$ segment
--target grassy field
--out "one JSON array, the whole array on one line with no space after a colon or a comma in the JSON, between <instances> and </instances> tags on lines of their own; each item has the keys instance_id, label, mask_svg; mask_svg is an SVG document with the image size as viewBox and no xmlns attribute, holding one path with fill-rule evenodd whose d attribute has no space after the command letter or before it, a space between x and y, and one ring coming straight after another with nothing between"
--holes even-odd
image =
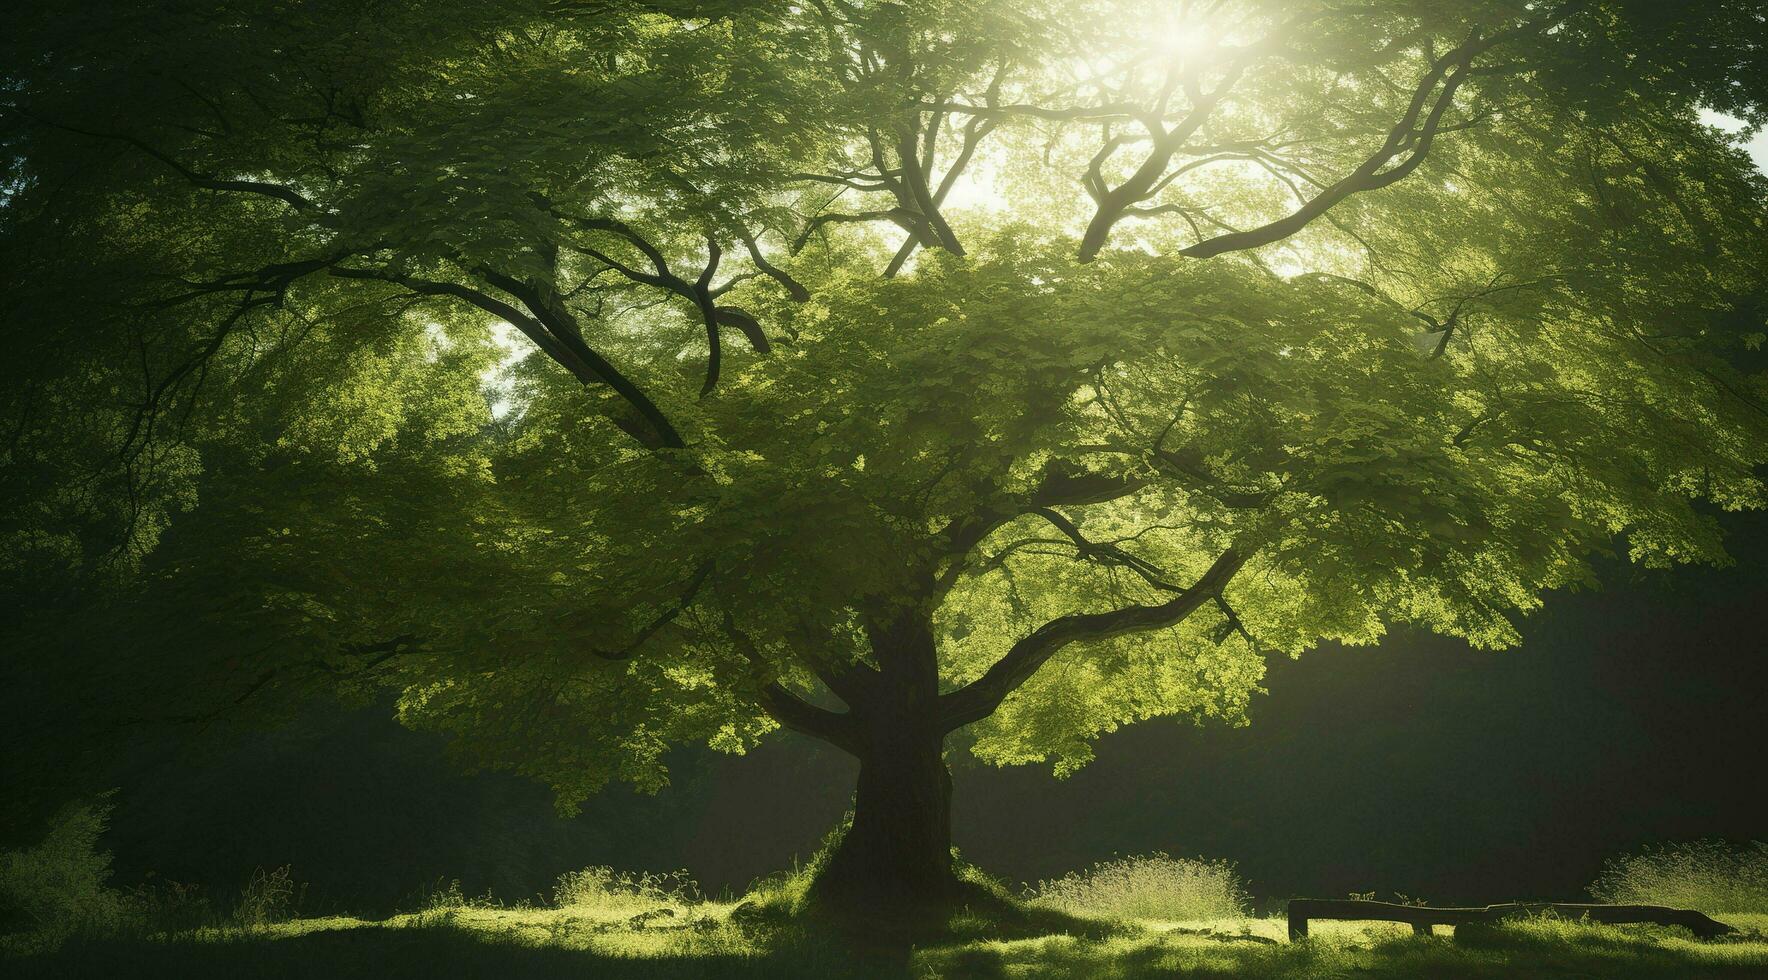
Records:
<instances>
[{"instance_id":1,"label":"grassy field","mask_svg":"<svg viewBox=\"0 0 1768 980\"><path fill-rule=\"evenodd\" d=\"M347 918L303 919L262 926L200 929L172 935L77 939L55 951L11 960L4 965L11 976L124 977L477 977L718 978L835 977L1067 977L1130 978L1175 976L1324 977L1768 977L1768 915L1721 917L1744 931L1740 939L1702 943L1671 929L1599 926L1545 919L1415 938L1406 927L1372 923L1317 924L1310 940L1288 944L1278 918L1237 918L1180 922L1130 921L1020 938L1000 934L989 923L954 920L951 940L899 953L872 953L810 940L795 926L747 920L731 903L700 903L684 915L661 903L637 913L626 907L535 909L453 908L369 921Z\"/></svg>"},{"instance_id":2,"label":"grassy field","mask_svg":"<svg viewBox=\"0 0 1768 980\"><path fill-rule=\"evenodd\" d=\"M1740 849L1712 842L1673 845L1613 860L1591 891L1608 901L1674 904L1703 909L1739 931L1718 941L1699 941L1681 929L1640 926L1610 927L1546 916L1416 936L1399 924L1315 921L1310 938L1289 943L1283 918L1246 916L1250 901L1231 863L1153 855L1116 859L1014 892L974 868L959 865L970 897L952 915L917 925L913 947L878 922L820 921L805 900L821 856L793 872L761 881L739 900L707 900L686 873L658 875L591 868L562 875L549 893L513 905L463 895L458 884L433 889L404 914L378 919L299 916L301 889L286 868L256 871L230 903L219 904L182 887L118 889L105 884L109 857L93 849L102 821L82 810L38 849L0 854L0 973L9 977L305 978L310 977L662 978L1031 977L1585 977L1618 978L1768 977L1768 846Z\"/></svg>"}]
</instances>

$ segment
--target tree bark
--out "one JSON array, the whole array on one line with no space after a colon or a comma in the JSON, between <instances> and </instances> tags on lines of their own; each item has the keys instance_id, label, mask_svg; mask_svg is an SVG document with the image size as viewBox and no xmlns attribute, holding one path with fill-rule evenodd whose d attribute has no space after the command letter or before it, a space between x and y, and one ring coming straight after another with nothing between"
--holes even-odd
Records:
<instances>
[{"instance_id":1,"label":"tree bark","mask_svg":"<svg viewBox=\"0 0 1768 980\"><path fill-rule=\"evenodd\" d=\"M951 860L951 779L942 754L947 730L940 713L936 648L928 618L913 611L876 617L867 627L878 666L852 706L859 733L852 750L860 762L852 822L812 885L812 903L836 914L864 916L868 920L918 918L947 906L959 891Z\"/></svg>"},{"instance_id":2,"label":"tree bark","mask_svg":"<svg viewBox=\"0 0 1768 980\"><path fill-rule=\"evenodd\" d=\"M832 912L894 919L909 918L938 910L958 893L951 860L951 778L943 758L943 733L931 724L905 724L893 731L875 727L862 754L852 822L812 886L811 899L815 905Z\"/></svg>"}]
</instances>

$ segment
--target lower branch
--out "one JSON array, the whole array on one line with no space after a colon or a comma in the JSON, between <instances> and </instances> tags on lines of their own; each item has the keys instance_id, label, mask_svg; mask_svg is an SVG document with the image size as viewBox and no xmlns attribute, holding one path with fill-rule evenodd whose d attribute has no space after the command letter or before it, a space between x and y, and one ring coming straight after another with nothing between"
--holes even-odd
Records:
<instances>
[{"instance_id":1,"label":"lower branch","mask_svg":"<svg viewBox=\"0 0 1768 980\"><path fill-rule=\"evenodd\" d=\"M1177 625L1205 603L1216 597L1245 562L1247 557L1229 547L1193 585L1165 603L1145 606L1131 606L1103 613L1074 614L1052 620L1020 640L980 678L960 690L939 697L941 722L949 732L989 716L1008 695L1019 688L1059 651L1072 642L1102 639Z\"/></svg>"},{"instance_id":2,"label":"lower branch","mask_svg":"<svg viewBox=\"0 0 1768 980\"><path fill-rule=\"evenodd\" d=\"M659 408L640 387L620 372L608 361L585 343L574 318L548 289L489 269L482 269L481 273L493 285L521 301L558 344L583 363L601 383L606 384L630 404L647 423L656 440L655 446L663 448L684 448L686 444L679 432Z\"/></svg>"},{"instance_id":3,"label":"lower branch","mask_svg":"<svg viewBox=\"0 0 1768 980\"><path fill-rule=\"evenodd\" d=\"M765 712L784 728L824 740L857 755L862 748L860 730L853 714L832 711L807 702L773 679L774 668L761 654L748 634L738 627L733 616L727 610L723 616L723 629L735 647L764 679L758 692L758 703Z\"/></svg>"},{"instance_id":4,"label":"lower branch","mask_svg":"<svg viewBox=\"0 0 1768 980\"><path fill-rule=\"evenodd\" d=\"M861 749L859 729L851 715L839 713L815 706L797 696L777 682L770 682L762 687L759 693L759 702L764 711L784 728L824 740L851 753L858 754Z\"/></svg>"},{"instance_id":5,"label":"lower branch","mask_svg":"<svg viewBox=\"0 0 1768 980\"><path fill-rule=\"evenodd\" d=\"M129 145L173 170L193 186L208 190L256 195L276 199L299 211L315 211L314 203L291 188L283 185L262 181L223 178L190 169L165 152L132 135L91 130L49 121L32 113L14 108L10 110L47 126L86 137L116 141Z\"/></svg>"}]
</instances>

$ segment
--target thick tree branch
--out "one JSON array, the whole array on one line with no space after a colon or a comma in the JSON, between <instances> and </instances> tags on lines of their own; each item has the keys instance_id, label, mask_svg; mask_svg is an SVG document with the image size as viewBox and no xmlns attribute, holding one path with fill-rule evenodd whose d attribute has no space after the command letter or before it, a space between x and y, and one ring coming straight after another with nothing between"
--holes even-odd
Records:
<instances>
[{"instance_id":1,"label":"thick tree branch","mask_svg":"<svg viewBox=\"0 0 1768 980\"><path fill-rule=\"evenodd\" d=\"M243 193L272 198L283 202L298 210L311 210L315 208L313 202L289 187L269 182L223 178L194 171L178 162L175 158L132 135L91 130L49 121L27 111L14 108L10 110L49 127L92 138L124 143L155 159L176 172L188 182L199 188L223 192Z\"/></svg>"},{"instance_id":2,"label":"thick tree branch","mask_svg":"<svg viewBox=\"0 0 1768 980\"><path fill-rule=\"evenodd\" d=\"M1425 159L1460 86L1469 77L1465 71L1474 57L1497 41L1491 40L1463 45L1436 63L1416 88L1413 99L1382 145L1349 175L1332 184L1289 215L1258 227L1213 237L1180 250L1179 254L1199 258L1260 247L1292 236L1339 203L1353 195L1390 186L1412 173ZM1419 118L1427 103L1430 107L1421 124Z\"/></svg>"},{"instance_id":3,"label":"thick tree branch","mask_svg":"<svg viewBox=\"0 0 1768 980\"><path fill-rule=\"evenodd\" d=\"M801 303L809 301L811 297L809 290L791 276L768 261L763 254L755 237L745 232L740 236L755 267L785 288L793 300Z\"/></svg>"},{"instance_id":4,"label":"thick tree branch","mask_svg":"<svg viewBox=\"0 0 1768 980\"><path fill-rule=\"evenodd\" d=\"M711 288L711 284L721 259L722 252L716 238L707 236L708 262L702 273L692 287L692 296L701 314L706 331L709 349L706 376L700 391L702 398L716 389L721 370L722 354L719 333L719 319Z\"/></svg>"},{"instance_id":5,"label":"thick tree branch","mask_svg":"<svg viewBox=\"0 0 1768 980\"><path fill-rule=\"evenodd\" d=\"M1482 38L1474 37L1432 61L1431 68L1417 85L1405 112L1390 130L1383 144L1350 174L1331 185L1289 215L1265 225L1210 238L1181 250L1179 254L1200 258L1259 247L1290 237L1351 195L1387 187L1407 177L1423 163L1439 133L1456 131L1465 125L1444 123L1445 114L1453 105L1456 93L1469 77L1479 73L1473 67L1474 60L1491 49L1516 38L1549 29L1583 9L1584 3L1575 1L1529 23Z\"/></svg>"},{"instance_id":6,"label":"thick tree branch","mask_svg":"<svg viewBox=\"0 0 1768 980\"><path fill-rule=\"evenodd\" d=\"M753 640L737 626L733 616L727 611L723 618L723 629L741 655L748 660L759 675L758 702L763 711L785 728L818 738L857 754L861 748L861 734L853 714L830 711L807 702L773 679L774 668L755 646Z\"/></svg>"},{"instance_id":7,"label":"thick tree branch","mask_svg":"<svg viewBox=\"0 0 1768 980\"><path fill-rule=\"evenodd\" d=\"M864 192L887 191L893 186L890 180L896 175L878 176L858 172L848 175L837 175L806 173L790 174L790 180L830 184Z\"/></svg>"},{"instance_id":8,"label":"thick tree branch","mask_svg":"<svg viewBox=\"0 0 1768 980\"><path fill-rule=\"evenodd\" d=\"M855 754L861 751L862 744L858 726L851 715L826 710L805 701L777 682L768 682L759 688L758 701L763 710L784 728L821 739Z\"/></svg>"},{"instance_id":9,"label":"thick tree branch","mask_svg":"<svg viewBox=\"0 0 1768 980\"><path fill-rule=\"evenodd\" d=\"M1120 499L1140 491L1150 485L1151 481L1144 478L1092 472L1060 466L1052 466L1045 474L1040 484L1031 495L1030 506L1037 507L1094 504Z\"/></svg>"},{"instance_id":10,"label":"thick tree branch","mask_svg":"<svg viewBox=\"0 0 1768 980\"><path fill-rule=\"evenodd\" d=\"M1200 130L1272 39L1265 42L1242 49L1230 63L1213 89L1206 93L1195 79L1189 81L1190 111L1169 130L1158 118L1140 118L1153 138L1150 153L1131 175L1115 188L1107 188L1101 175L1102 164L1123 140L1113 138L1091 161L1085 183L1098 206L1084 233L1078 251L1079 261L1091 262L1106 243L1113 227L1124 216L1126 209L1143 201L1156 192L1173 156Z\"/></svg>"},{"instance_id":11,"label":"thick tree branch","mask_svg":"<svg viewBox=\"0 0 1768 980\"><path fill-rule=\"evenodd\" d=\"M971 119L964 129L959 152L947 169L933 195L932 201L935 209L940 208L959 178L967 168L982 140L999 125L1000 120L978 116ZM883 273L885 278L894 277L922 242L920 238L912 234L900 247ZM992 101L997 94L1005 72L1004 67L991 84L986 97Z\"/></svg>"},{"instance_id":12,"label":"thick tree branch","mask_svg":"<svg viewBox=\"0 0 1768 980\"><path fill-rule=\"evenodd\" d=\"M1007 653L979 678L961 689L941 696L941 723L947 731L965 726L990 715L1008 695L1019 688L1059 651L1072 642L1096 640L1173 626L1185 620L1196 609L1215 598L1244 563L1247 558L1232 548L1223 552L1198 581L1163 604L1131 606L1102 613L1073 614L1050 621L1014 644Z\"/></svg>"},{"instance_id":13,"label":"thick tree branch","mask_svg":"<svg viewBox=\"0 0 1768 980\"><path fill-rule=\"evenodd\" d=\"M847 214L822 215L811 220L793 244L793 253L801 250L815 231L829 223L889 220L908 232L908 239L900 246L883 273L887 279L897 274L918 246L935 245L960 255L965 251L940 210L945 199L974 156L979 143L1008 116L986 112L988 107L950 105L963 110L970 117L964 128L956 157L934 187L934 161L943 124L948 114L938 101L911 104L908 118L898 124L888 151L885 140L874 130L869 136L873 172L847 171L830 175L800 174L797 178L824 182L868 192L888 192L895 198L896 208ZM1003 63L992 78L984 98L990 106L996 101L1008 67ZM894 151L896 167L886 157Z\"/></svg>"},{"instance_id":14,"label":"thick tree branch","mask_svg":"<svg viewBox=\"0 0 1768 980\"><path fill-rule=\"evenodd\" d=\"M570 214L557 209L546 196L536 193L528 196L540 209L582 229L610 233L625 241L643 255L655 271L648 273L632 267L595 248L572 243L570 247L602 263L631 281L661 289L694 303L710 329L714 324L733 327L741 331L756 353L765 354L771 352L771 344L755 318L738 308L718 306L715 299L723 291L710 289L710 280L719 265L720 250L709 235L709 260L701 277L705 283L690 282L672 270L667 258L658 247L623 221ZM758 268L777 279L786 275L771 266L758 263ZM712 340L713 360L718 358L718 343L715 333ZM717 369L709 366L709 375L716 381Z\"/></svg>"},{"instance_id":15,"label":"thick tree branch","mask_svg":"<svg viewBox=\"0 0 1768 980\"><path fill-rule=\"evenodd\" d=\"M450 296L464 301L511 324L526 336L546 355L564 366L585 383L601 384L605 382L552 337L540 323L510 304L473 288L456 283L430 280L378 270L335 267L330 270L332 277L380 281L399 285L416 294L430 296Z\"/></svg>"},{"instance_id":16,"label":"thick tree branch","mask_svg":"<svg viewBox=\"0 0 1768 980\"><path fill-rule=\"evenodd\" d=\"M901 182L907 193L907 200L900 202L906 207L912 204L912 208L924 221L934 243L956 255L965 255L965 250L953 231L942 215L934 198L918 147L918 126L905 125L900 128L896 148L903 175ZM937 125L938 116L929 125Z\"/></svg>"},{"instance_id":17,"label":"thick tree branch","mask_svg":"<svg viewBox=\"0 0 1768 980\"><path fill-rule=\"evenodd\" d=\"M521 301L552 338L586 368L589 376L611 388L631 405L646 422L655 438L655 446L663 448L683 448L686 444L679 432L644 391L585 343L574 318L550 288L523 281L491 269L481 269L480 273L493 285ZM580 380L590 380L579 374Z\"/></svg>"},{"instance_id":18,"label":"thick tree branch","mask_svg":"<svg viewBox=\"0 0 1768 980\"><path fill-rule=\"evenodd\" d=\"M1076 524L1064 515L1050 508L1036 508L1029 512L1042 518L1063 533L1074 545L1080 558L1088 560L1096 559L1107 565L1127 568L1149 585L1162 591L1178 593L1185 591L1184 587L1173 584L1166 577L1166 573L1151 563L1120 548L1115 543L1095 541L1085 537Z\"/></svg>"},{"instance_id":19,"label":"thick tree branch","mask_svg":"<svg viewBox=\"0 0 1768 980\"><path fill-rule=\"evenodd\" d=\"M452 282L428 280L385 270L351 268L331 265L330 272L335 277L381 281L399 285L419 295L449 296L460 299L511 324L531 340L536 347L586 385L609 387L637 413L638 419L615 417L615 425L649 448L684 448L685 442L669 420L643 390L585 342L575 320L554 291L546 287L522 281L487 268L477 270L484 280L520 301L527 311L472 287Z\"/></svg>"}]
</instances>

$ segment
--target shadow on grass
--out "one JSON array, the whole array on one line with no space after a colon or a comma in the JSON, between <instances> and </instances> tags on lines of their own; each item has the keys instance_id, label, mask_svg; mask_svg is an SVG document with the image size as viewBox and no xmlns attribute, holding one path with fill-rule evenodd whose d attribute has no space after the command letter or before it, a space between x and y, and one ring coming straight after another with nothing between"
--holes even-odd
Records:
<instances>
[{"instance_id":1,"label":"shadow on grass","mask_svg":"<svg viewBox=\"0 0 1768 980\"><path fill-rule=\"evenodd\" d=\"M1351 934L1288 944L1247 936L1186 930L1080 935L1059 931L1024 939L1044 924L987 922L989 936L955 937L911 953L793 939L783 934L732 952L684 936L681 947L642 957L545 943L522 942L496 932L442 925L389 926L372 924L287 935L238 933L212 938L101 940L71 943L56 953L0 963L0 971L11 977L303 978L316 977L430 978L725 978L1076 977L1254 977L1489 978L1530 977L1676 978L1768 976L1768 942L1700 943L1663 930L1636 930L1549 921L1464 930L1456 936L1374 939Z\"/></svg>"},{"instance_id":2,"label":"shadow on grass","mask_svg":"<svg viewBox=\"0 0 1768 980\"><path fill-rule=\"evenodd\" d=\"M1110 977L1122 980L1175 976L1232 978L1350 976L1377 978L1450 978L1593 977L1639 980L1646 978L1768 977L1768 942L1700 943L1674 933L1548 922L1466 930L1456 937L1408 937L1363 943L1341 937L1288 944L1222 934L1206 936L1187 931L1093 941L1057 936L1030 941L983 943L926 951L915 963L918 974L969 978L1042 977Z\"/></svg>"},{"instance_id":3,"label":"shadow on grass","mask_svg":"<svg viewBox=\"0 0 1768 980\"><path fill-rule=\"evenodd\" d=\"M56 953L0 963L0 971L15 977L314 978L335 977L392 978L497 978L501 980L574 977L619 980L630 978L750 978L811 977L853 978L906 976L908 955L857 954L852 950L823 945L792 945L754 954L691 952L673 956L625 957L600 951L514 942L490 934L446 927L370 927L317 931L296 936L238 935L212 939L102 940L69 943Z\"/></svg>"}]
</instances>

